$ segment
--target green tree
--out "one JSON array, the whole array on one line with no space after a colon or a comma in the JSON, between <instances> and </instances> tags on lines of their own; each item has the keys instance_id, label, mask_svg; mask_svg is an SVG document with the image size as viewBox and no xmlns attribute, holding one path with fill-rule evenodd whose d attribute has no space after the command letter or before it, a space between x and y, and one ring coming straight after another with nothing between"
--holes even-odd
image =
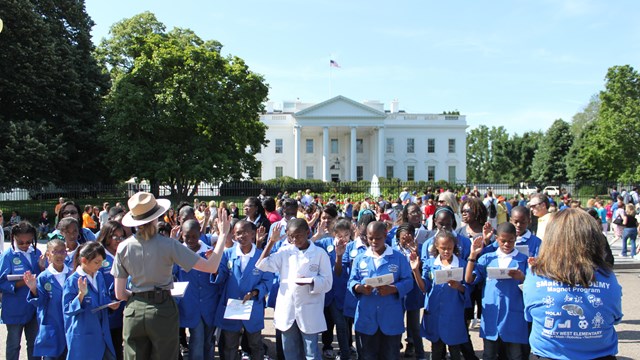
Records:
<instances>
[{"instance_id":1,"label":"green tree","mask_svg":"<svg viewBox=\"0 0 640 360\"><path fill-rule=\"evenodd\" d=\"M268 89L261 76L250 71L243 60L234 56L223 57L220 53L221 44L214 41L204 41L188 29L174 29L168 32L153 14L147 12L119 22L111 28L110 37L101 42L97 54L110 71L113 87L106 99L105 114L106 126L102 140L114 145L108 148L108 158L114 175L122 179L134 176L143 179L148 179L153 185L165 184L171 187L173 195L182 198L192 196L200 182L218 179L237 179L255 176L260 166L254 156L263 144L267 143L265 136L266 128L259 118Z\"/></svg>"},{"instance_id":2,"label":"green tree","mask_svg":"<svg viewBox=\"0 0 640 360\"><path fill-rule=\"evenodd\" d=\"M588 104L579 112L574 115L571 122L571 131L575 138L579 137L586 127L597 119L600 108L600 104L601 102L598 94L594 94L590 99Z\"/></svg>"},{"instance_id":3,"label":"green tree","mask_svg":"<svg viewBox=\"0 0 640 360\"><path fill-rule=\"evenodd\" d=\"M534 180L541 185L548 183L560 184L568 180L566 164L566 158L573 141L570 125L561 119L557 119L547 131L544 136L533 159L532 168L532 176Z\"/></svg>"},{"instance_id":4,"label":"green tree","mask_svg":"<svg viewBox=\"0 0 640 360\"><path fill-rule=\"evenodd\" d=\"M489 129L484 125L480 125L480 126L469 131L467 135L467 181L472 183L479 182L486 182L491 160L490 156L489 137Z\"/></svg>"},{"instance_id":5,"label":"green tree","mask_svg":"<svg viewBox=\"0 0 640 360\"><path fill-rule=\"evenodd\" d=\"M512 165L512 161L510 155L512 148L509 138L509 135L503 127L499 127L492 127L489 132L490 150L490 160L488 168L487 177L488 182L497 183L509 182L509 175Z\"/></svg>"},{"instance_id":6,"label":"green tree","mask_svg":"<svg viewBox=\"0 0 640 360\"><path fill-rule=\"evenodd\" d=\"M93 23L85 11L83 1L71 0L49 1L17 0L4 0L2 8L4 28L0 36L0 183L3 187L36 185L49 182L60 183L86 183L101 179L101 152L95 141L100 128L100 97L108 84L108 78L103 76L92 54L93 48L90 37L90 31Z\"/></svg>"},{"instance_id":7,"label":"green tree","mask_svg":"<svg viewBox=\"0 0 640 360\"><path fill-rule=\"evenodd\" d=\"M571 151L571 158L570 175L573 180L588 179L598 179L632 181L640 180L640 173L639 169L640 159L637 147L637 140L640 134L640 74L629 65L609 67L606 77L605 89L600 92L600 106L597 118L584 130Z\"/></svg>"},{"instance_id":8,"label":"green tree","mask_svg":"<svg viewBox=\"0 0 640 360\"><path fill-rule=\"evenodd\" d=\"M515 184L521 182L534 182L532 175L532 161L544 136L542 132L539 131L525 132L522 136L514 135L511 140L512 148L511 154L512 166L510 173L510 183Z\"/></svg>"}]
</instances>

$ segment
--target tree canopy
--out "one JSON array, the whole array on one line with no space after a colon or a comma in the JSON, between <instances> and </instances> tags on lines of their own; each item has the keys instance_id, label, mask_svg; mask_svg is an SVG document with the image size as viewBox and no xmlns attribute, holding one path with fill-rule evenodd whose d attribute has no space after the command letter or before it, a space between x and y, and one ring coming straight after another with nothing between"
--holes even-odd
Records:
<instances>
[{"instance_id":1,"label":"tree canopy","mask_svg":"<svg viewBox=\"0 0 640 360\"><path fill-rule=\"evenodd\" d=\"M17 0L4 0L2 8L4 26L0 39L0 187L28 186L49 183L86 183L104 180L100 146L96 143L100 125L100 98L108 87L108 77L103 75L92 53L94 48L89 34L93 24L85 10L83 1L71 0L49 1Z\"/></svg>"},{"instance_id":2,"label":"tree canopy","mask_svg":"<svg viewBox=\"0 0 640 360\"><path fill-rule=\"evenodd\" d=\"M177 28L170 31L150 13L146 12L114 24L110 31L110 37L102 41L97 51L99 59L109 71L113 86L105 101L105 129L102 139L108 144L107 157L114 176L124 179L134 176L158 184L162 183L171 186L173 194L182 197L191 196L200 182L218 179L237 179L254 176L260 170L254 154L267 142L265 138L266 126L258 119L269 90L262 76L252 72L240 57L221 55L222 45L215 41L204 41L190 30Z\"/></svg>"}]
</instances>

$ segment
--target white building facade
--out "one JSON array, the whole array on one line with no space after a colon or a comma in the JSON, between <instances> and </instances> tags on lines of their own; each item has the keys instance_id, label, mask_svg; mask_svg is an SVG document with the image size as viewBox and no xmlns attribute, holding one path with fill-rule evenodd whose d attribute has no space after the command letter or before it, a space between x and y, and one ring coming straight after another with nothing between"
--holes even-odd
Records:
<instances>
[{"instance_id":1,"label":"white building facade","mask_svg":"<svg viewBox=\"0 0 640 360\"><path fill-rule=\"evenodd\" d=\"M464 115L420 114L410 114L399 110L397 101L392 102L390 111L385 111L382 103L375 101L360 103L342 96L338 96L317 104L308 104L297 102L284 103L282 111L274 111L269 103L266 112L260 118L268 127L265 137L271 142L255 156L262 163L261 178L265 180L286 176L298 179L320 179L324 181L347 181L370 180L374 174L388 179L395 178L405 181L435 181L464 182L466 178L466 119Z\"/></svg>"}]
</instances>

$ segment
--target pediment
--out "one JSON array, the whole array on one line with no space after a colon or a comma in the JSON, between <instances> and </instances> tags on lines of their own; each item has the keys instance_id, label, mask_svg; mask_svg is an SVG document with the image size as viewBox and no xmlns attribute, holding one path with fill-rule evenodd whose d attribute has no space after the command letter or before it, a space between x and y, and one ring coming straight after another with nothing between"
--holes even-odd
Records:
<instances>
[{"instance_id":1,"label":"pediment","mask_svg":"<svg viewBox=\"0 0 640 360\"><path fill-rule=\"evenodd\" d=\"M335 97L295 113L294 116L299 119L312 118L356 118L379 119L387 118L385 113L363 104L342 96L337 96Z\"/></svg>"}]
</instances>

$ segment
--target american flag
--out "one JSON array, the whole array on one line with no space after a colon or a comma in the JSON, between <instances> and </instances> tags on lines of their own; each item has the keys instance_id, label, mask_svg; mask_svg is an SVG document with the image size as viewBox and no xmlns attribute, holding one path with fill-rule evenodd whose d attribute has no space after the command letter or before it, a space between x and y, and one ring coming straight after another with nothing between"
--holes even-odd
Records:
<instances>
[{"instance_id":1,"label":"american flag","mask_svg":"<svg viewBox=\"0 0 640 360\"><path fill-rule=\"evenodd\" d=\"M330 67L333 67L340 68L340 66L336 61L332 60L330 60Z\"/></svg>"}]
</instances>

